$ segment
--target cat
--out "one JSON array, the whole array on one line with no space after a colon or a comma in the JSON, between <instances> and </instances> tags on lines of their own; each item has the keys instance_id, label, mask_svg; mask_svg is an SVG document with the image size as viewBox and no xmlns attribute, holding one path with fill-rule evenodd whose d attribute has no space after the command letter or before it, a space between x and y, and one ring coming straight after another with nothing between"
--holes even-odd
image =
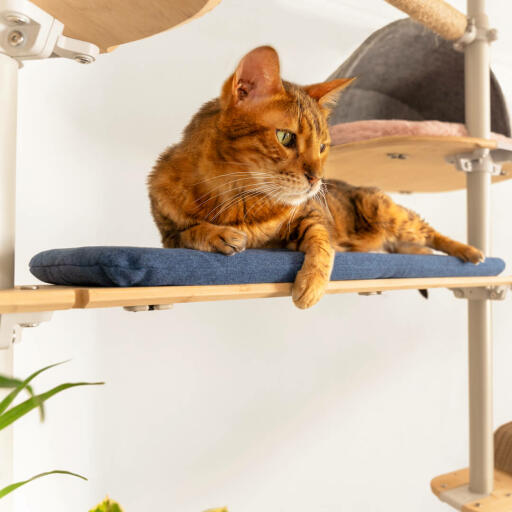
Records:
<instances>
[{"instance_id":1,"label":"cat","mask_svg":"<svg viewBox=\"0 0 512 512\"><path fill-rule=\"evenodd\" d=\"M203 105L184 130L182 141L161 154L148 178L149 193L153 217L160 232L163 246L167 248L189 248L232 255L248 248L280 247L305 252L305 257L292 288L293 302L300 308L312 307L323 296L330 277L335 251L385 251L394 253L429 254L435 249L476 264L484 260L483 253L474 247L455 241L439 233L412 211L395 203L389 196L375 188L349 185L345 182L323 178L323 167L329 152L330 139L327 121L331 106L340 92L352 82L352 78L334 80L302 87L281 79L278 53L271 47L263 46L253 50L243 57L235 71L224 84L219 97Z\"/></svg>"}]
</instances>

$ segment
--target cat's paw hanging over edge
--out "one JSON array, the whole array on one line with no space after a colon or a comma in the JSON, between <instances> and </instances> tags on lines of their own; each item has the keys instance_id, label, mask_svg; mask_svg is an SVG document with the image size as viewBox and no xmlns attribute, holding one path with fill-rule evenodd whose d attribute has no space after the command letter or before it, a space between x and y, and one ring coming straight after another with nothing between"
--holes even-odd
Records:
<instances>
[{"instance_id":1,"label":"cat's paw hanging over edge","mask_svg":"<svg viewBox=\"0 0 512 512\"><path fill-rule=\"evenodd\" d=\"M308 271L301 270L297 274L292 290L292 298L295 305L301 309L306 309L311 307L317 303L324 294L329 280L320 272Z\"/></svg>"}]
</instances>

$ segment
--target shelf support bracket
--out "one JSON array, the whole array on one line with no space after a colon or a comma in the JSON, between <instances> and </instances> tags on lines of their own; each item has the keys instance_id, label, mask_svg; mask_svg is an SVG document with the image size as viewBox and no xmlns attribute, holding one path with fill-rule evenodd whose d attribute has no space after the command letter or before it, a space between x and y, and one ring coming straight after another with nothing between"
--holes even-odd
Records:
<instances>
[{"instance_id":1,"label":"shelf support bracket","mask_svg":"<svg viewBox=\"0 0 512 512\"><path fill-rule=\"evenodd\" d=\"M447 162L455 166L457 170L468 173L476 172L487 173L493 176L505 175L507 173L502 170L501 164L504 162L512 161L512 148L509 144L497 143L497 149L482 148L478 148L471 152L450 155L445 158Z\"/></svg>"},{"instance_id":2,"label":"shelf support bracket","mask_svg":"<svg viewBox=\"0 0 512 512\"><path fill-rule=\"evenodd\" d=\"M59 21L28 0L0 0L0 52L13 58L21 64L23 60L43 59L51 57L63 57L73 59L79 63L86 64L94 62L100 50L96 45L83 41L73 39L63 35L64 25Z\"/></svg>"},{"instance_id":3,"label":"shelf support bracket","mask_svg":"<svg viewBox=\"0 0 512 512\"><path fill-rule=\"evenodd\" d=\"M21 341L22 333L23 328L31 328L39 326L43 322L49 321L52 316L52 311L45 311L43 312L4 313L0 315L0 350L6 350L10 349L13 343Z\"/></svg>"},{"instance_id":4,"label":"shelf support bracket","mask_svg":"<svg viewBox=\"0 0 512 512\"><path fill-rule=\"evenodd\" d=\"M502 286L480 287L452 288L450 288L456 298L472 300L504 300L506 297L510 287L507 285L500 285Z\"/></svg>"}]
</instances>

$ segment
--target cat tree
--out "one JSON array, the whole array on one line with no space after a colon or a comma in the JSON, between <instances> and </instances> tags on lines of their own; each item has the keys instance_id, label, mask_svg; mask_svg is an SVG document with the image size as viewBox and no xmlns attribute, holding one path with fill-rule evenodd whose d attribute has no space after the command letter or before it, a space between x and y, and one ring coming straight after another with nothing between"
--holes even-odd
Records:
<instances>
[{"instance_id":1,"label":"cat tree","mask_svg":"<svg viewBox=\"0 0 512 512\"><path fill-rule=\"evenodd\" d=\"M75 59L79 63L88 64L117 45L152 35L193 18L214 7L220 0L182 0L171 5L165 0L148 0L144 6L144 16L140 16L134 1L111 0L107 2L96 0L89 2L87 11L80 10L80 0L0 0L0 201L2 208L0 219L0 373L10 373L12 369L12 341L20 339L22 329L48 319L53 310L124 306L136 310L158 309L170 304L182 302L267 297L290 295L291 283L264 283L244 285L174 286L132 288L56 287L39 285L14 288L14 252L16 92L18 67L25 60L58 56ZM468 234L468 242L490 254L490 185L502 162L512 155L509 147L498 144L490 138L490 88L489 47L497 35L490 27L485 11L485 0L467 0L467 17L441 0L386 0L463 50L465 54L465 116L469 137L422 137L383 138L371 142L373 155L387 159L386 173L394 176L393 183L400 190L415 190L413 176L423 174L426 168L431 169L431 190L436 190L436 180L441 178L447 156L466 173ZM512 282L512 276L498 277L460 277L331 281L327 293L373 293L401 289L420 289L442 287L454 289L456 297L468 299L469 351L470 448L469 469L437 477L432 483L432 489L440 499L459 509L498 511L512 509L512 478L506 471L512 471L512 459L506 449L510 429L506 426L500 428L496 471L494 460L492 413L492 363L491 300L503 299ZM357 148L341 146L333 149L329 165L331 174L342 178L357 170L368 156L368 145ZM12 440L9 433L0 436L0 488L12 480ZM389 155L412 154L408 161L407 176L398 172L401 159L389 160Z\"/></svg>"}]
</instances>

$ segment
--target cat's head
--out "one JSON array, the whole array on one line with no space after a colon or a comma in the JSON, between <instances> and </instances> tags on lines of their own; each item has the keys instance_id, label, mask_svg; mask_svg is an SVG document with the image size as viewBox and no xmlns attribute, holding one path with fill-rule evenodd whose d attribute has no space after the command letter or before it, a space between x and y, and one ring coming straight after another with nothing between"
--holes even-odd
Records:
<instances>
[{"instance_id":1,"label":"cat's head","mask_svg":"<svg viewBox=\"0 0 512 512\"><path fill-rule=\"evenodd\" d=\"M219 125L225 144L224 150L229 152L229 160L239 162L272 198L278 202L293 205L299 204L318 193L321 187L325 160L329 151L330 139L327 121L329 106L337 97L339 92L352 82L353 78L335 80L302 87L283 81L280 75L279 57L274 49L267 45L255 49L243 57L234 73L224 84L220 100L222 110Z\"/></svg>"}]
</instances>

